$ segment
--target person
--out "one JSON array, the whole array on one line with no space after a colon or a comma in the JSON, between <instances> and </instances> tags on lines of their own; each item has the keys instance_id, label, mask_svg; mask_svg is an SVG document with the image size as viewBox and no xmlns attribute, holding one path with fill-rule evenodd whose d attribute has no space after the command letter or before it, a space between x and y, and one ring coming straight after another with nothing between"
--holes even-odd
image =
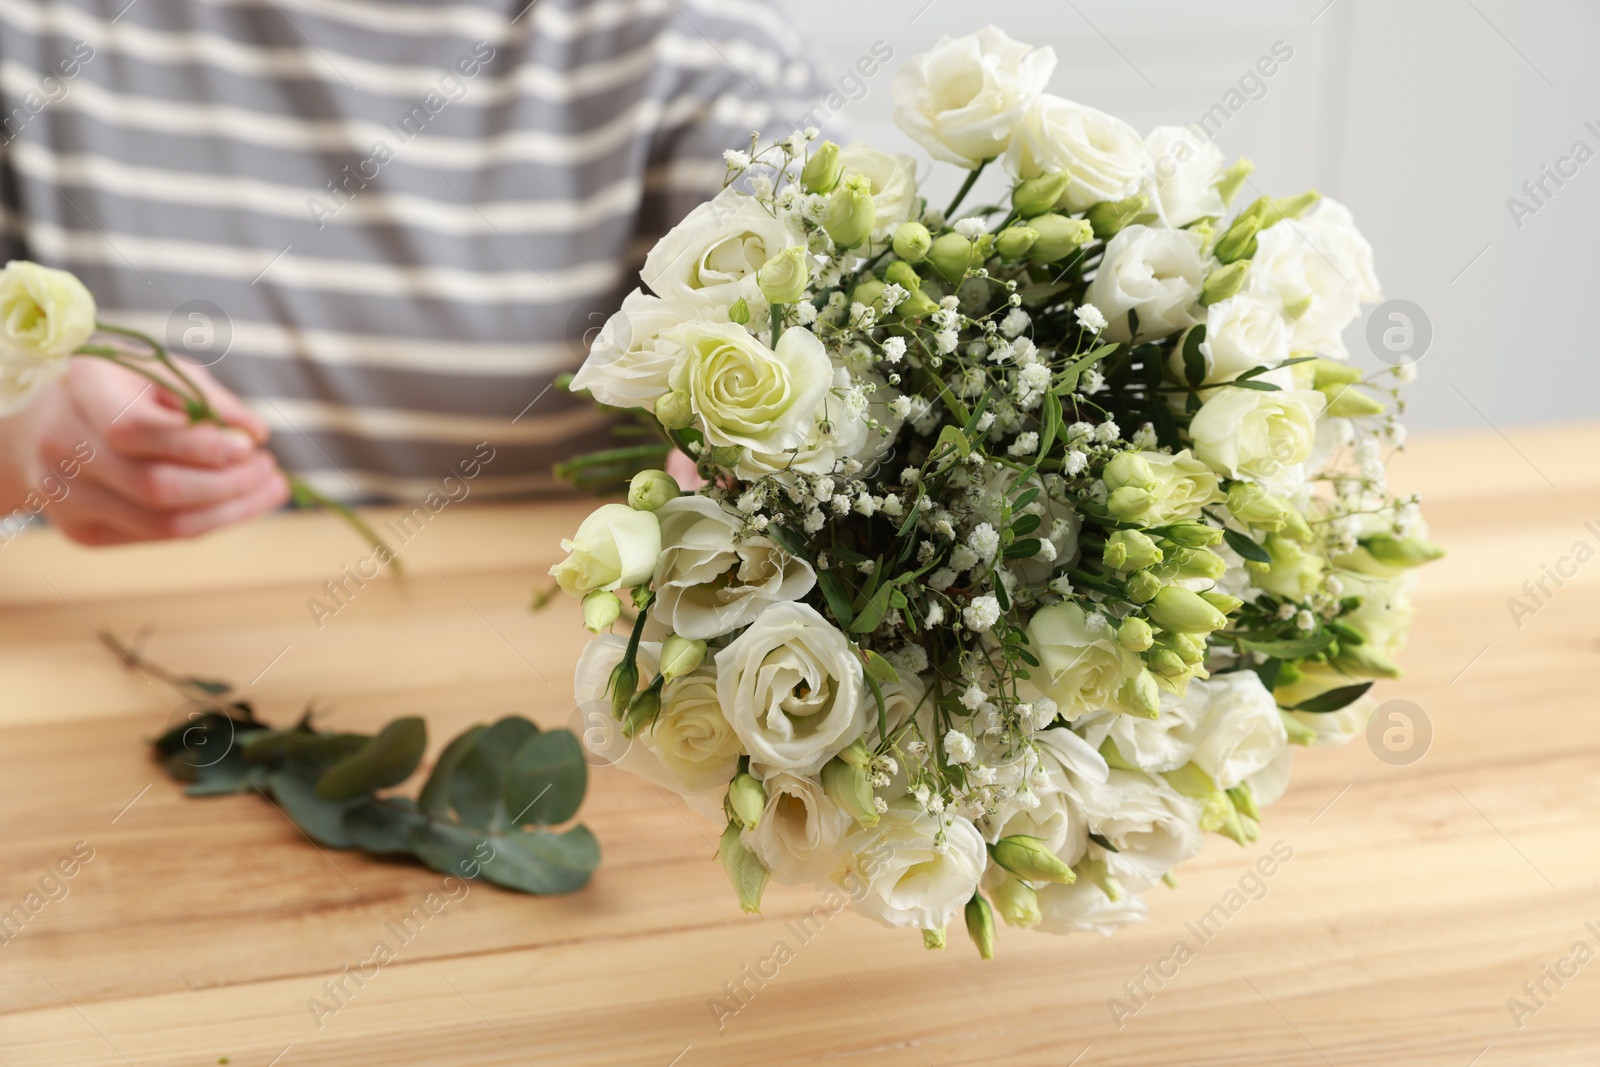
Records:
<instances>
[{"instance_id":1,"label":"person","mask_svg":"<svg viewBox=\"0 0 1600 1067\"><path fill-rule=\"evenodd\" d=\"M98 298L101 321L145 330L183 360L231 426L189 425L175 397L107 361L80 359L26 411L0 421L0 512L13 509L40 476L79 456L68 492L52 495L43 514L75 541L96 545L195 535L258 516L286 503L286 469L329 497L352 501L418 498L461 463L490 452L473 492L502 495L554 492L553 460L609 443L604 416L551 383L582 360L586 340L619 304L652 240L723 185L725 149L747 147L753 129L790 131L823 92L809 49L770 0L161 0L40 0L0 8L0 251L75 272Z\"/></svg>"}]
</instances>

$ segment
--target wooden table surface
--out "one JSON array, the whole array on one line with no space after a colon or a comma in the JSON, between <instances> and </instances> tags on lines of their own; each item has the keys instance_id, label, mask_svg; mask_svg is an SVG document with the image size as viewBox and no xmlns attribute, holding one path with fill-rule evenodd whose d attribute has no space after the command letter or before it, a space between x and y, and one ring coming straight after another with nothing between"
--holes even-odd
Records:
<instances>
[{"instance_id":1,"label":"wooden table surface","mask_svg":"<svg viewBox=\"0 0 1600 1067\"><path fill-rule=\"evenodd\" d=\"M712 855L716 831L650 786L610 768L594 773L583 817L602 841L604 862L587 891L541 900L478 884L442 908L320 1027L309 1004L372 951L443 879L425 869L316 849L259 796L189 800L150 761L144 741L162 729L178 702L109 653L95 632L147 633L146 653L164 666L250 682L265 717L284 722L313 700L331 723L367 729L402 713L427 716L434 747L467 724L521 711L552 727L570 719L570 667L585 638L571 603L531 615L528 600L583 506L447 507L404 549L409 578L372 582L318 629L306 602L363 551L330 517L285 515L195 543L89 551L34 532L0 548L0 913L42 888L54 896L0 950L0 1065L393 1065L979 1065L1424 1065L1490 1067L1600 1063L1600 962L1586 962L1600 946L1600 565L1583 565L1517 627L1506 602L1582 543L1600 548L1600 426L1419 439L1394 467L1393 484L1422 492L1435 536L1452 554L1423 575L1406 679L1383 686L1379 700L1410 700L1432 724L1431 746L1406 766L1381 761L1366 743L1299 753L1293 785L1248 849L1214 837L1174 890L1153 893L1149 922L1108 939L1000 932L998 959L982 963L956 930L945 953L844 913L803 942L787 924L820 900L813 890L771 889L763 916L742 916ZM1189 929L1279 840L1293 856L1206 942ZM710 1006L730 981L754 991L720 1026ZM782 940L794 956L760 987L747 978ZM48 874L76 849L93 857L61 883ZM1195 951L1175 972L1164 960L1180 938ZM1151 996L1131 1001L1123 986L1142 979ZM1139 1009L1113 1021L1111 998Z\"/></svg>"}]
</instances>

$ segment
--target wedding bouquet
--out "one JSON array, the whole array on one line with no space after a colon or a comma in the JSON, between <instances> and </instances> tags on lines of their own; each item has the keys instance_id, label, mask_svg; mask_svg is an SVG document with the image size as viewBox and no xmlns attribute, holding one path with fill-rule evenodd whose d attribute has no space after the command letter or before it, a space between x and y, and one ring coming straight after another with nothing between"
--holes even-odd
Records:
<instances>
[{"instance_id":1,"label":"wedding bouquet","mask_svg":"<svg viewBox=\"0 0 1600 1067\"><path fill-rule=\"evenodd\" d=\"M936 158L970 171L953 203L939 212L918 194L915 161L859 144L841 148L811 131L727 155L728 185L653 247L636 290L600 333L570 387L638 418L662 440L572 463L579 479L670 451L703 483L686 494L663 469L637 472L624 503L605 503L581 524L552 573L597 634L576 665L576 701L620 728L586 734L599 753L727 823L718 850L743 908L757 910L766 882L847 886L855 910L886 925L916 929L936 948L958 914L985 958L993 952L994 913L1019 928L1109 931L1144 915L1142 893L1199 850L1205 832L1254 841L1263 808L1285 793L1293 746L1342 742L1363 729L1372 679L1391 678L1411 618L1409 569L1439 554L1423 537L1416 501L1386 492L1384 455L1403 443L1397 392L1405 367L1368 377L1349 365L1340 334L1379 293L1370 250L1345 207L1313 192L1230 207L1252 172L1186 128L1162 127L1143 138L1116 117L1043 92L1056 57L991 29L938 43L895 78L897 122ZM979 172L1001 160L1011 182L1004 202L960 211Z\"/></svg>"}]
</instances>

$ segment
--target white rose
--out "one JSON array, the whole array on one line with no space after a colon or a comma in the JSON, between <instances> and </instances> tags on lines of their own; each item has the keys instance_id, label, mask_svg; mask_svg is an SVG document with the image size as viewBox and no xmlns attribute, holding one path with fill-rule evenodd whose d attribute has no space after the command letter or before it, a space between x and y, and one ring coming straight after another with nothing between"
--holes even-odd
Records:
<instances>
[{"instance_id":1,"label":"white rose","mask_svg":"<svg viewBox=\"0 0 1600 1067\"><path fill-rule=\"evenodd\" d=\"M89 339L96 327L96 306L92 295L78 278L71 273L22 260L12 260L0 273L0 416L20 411L43 386L65 374L73 353Z\"/></svg>"},{"instance_id":2,"label":"white rose","mask_svg":"<svg viewBox=\"0 0 1600 1067\"><path fill-rule=\"evenodd\" d=\"M715 655L721 705L750 758L767 770L810 775L862 734L867 719L862 666L846 638L813 607L790 601L770 606L735 640Z\"/></svg>"},{"instance_id":3,"label":"white rose","mask_svg":"<svg viewBox=\"0 0 1600 1067\"><path fill-rule=\"evenodd\" d=\"M930 930L942 929L958 915L975 892L988 858L983 839L969 820L954 816L943 827L946 847L941 852L935 847L942 823L910 800L893 803L873 829L859 829L847 839L845 848L851 853L850 868L865 885L865 891L854 903L855 911L886 926Z\"/></svg>"},{"instance_id":4,"label":"white rose","mask_svg":"<svg viewBox=\"0 0 1600 1067\"><path fill-rule=\"evenodd\" d=\"M1261 366L1276 366L1289 358L1290 331L1275 289L1261 285L1216 303L1206 309L1205 338L1198 347L1206 365L1203 384L1210 385L1233 380L1247 371ZM1292 367L1257 376L1284 389L1293 386ZM1182 350L1174 352L1168 361L1173 373L1179 380L1187 380Z\"/></svg>"},{"instance_id":5,"label":"white rose","mask_svg":"<svg viewBox=\"0 0 1600 1067\"><path fill-rule=\"evenodd\" d=\"M1227 210L1216 184L1226 170L1222 151L1212 141L1199 139L1186 127L1162 126L1154 129L1145 139L1145 146L1152 163L1159 202L1168 224L1175 227L1185 226L1203 217L1218 218Z\"/></svg>"},{"instance_id":6,"label":"white rose","mask_svg":"<svg viewBox=\"0 0 1600 1067\"><path fill-rule=\"evenodd\" d=\"M1162 779L1141 772L1112 769L1105 784L1087 783L1083 786L1083 806L1093 831L1106 839L1118 850L1101 855L1108 868L1134 890L1151 886L1166 873L1198 852L1204 840L1199 825L1199 804L1182 796Z\"/></svg>"},{"instance_id":7,"label":"white rose","mask_svg":"<svg viewBox=\"0 0 1600 1067\"><path fill-rule=\"evenodd\" d=\"M670 340L662 341L662 332L680 324L701 319L703 308L680 301L665 301L635 289L592 339L587 357L573 379L570 388L575 391L587 389L598 403L624 408L648 407L669 389L668 376L682 349Z\"/></svg>"},{"instance_id":8,"label":"white rose","mask_svg":"<svg viewBox=\"0 0 1600 1067\"><path fill-rule=\"evenodd\" d=\"M795 474L830 475L844 460L853 459L867 466L877 461L890 449L901 421L890 412L888 405L899 391L880 385L862 410L854 409L841 399L855 384L850 371L842 366L834 369L833 388L825 393L813 415L810 437L795 450L784 452L747 451L734 465L735 472L743 480L752 481L770 474L788 478ZM869 419L874 419L892 432L886 436L869 426Z\"/></svg>"},{"instance_id":9,"label":"white rose","mask_svg":"<svg viewBox=\"0 0 1600 1067\"><path fill-rule=\"evenodd\" d=\"M1108 936L1121 928L1144 921L1148 907L1141 896L1129 892L1118 902L1111 901L1098 886L1086 879L1080 879L1072 884L1047 884L1037 889L1038 905L1042 919L1031 929L1054 934L1093 932Z\"/></svg>"},{"instance_id":10,"label":"white rose","mask_svg":"<svg viewBox=\"0 0 1600 1067\"><path fill-rule=\"evenodd\" d=\"M741 838L746 847L756 854L779 884L796 885L818 883L833 877L847 859L841 845L853 824L851 816L829 798L816 780L778 771L764 779L768 802L755 829L742 831Z\"/></svg>"},{"instance_id":11,"label":"white rose","mask_svg":"<svg viewBox=\"0 0 1600 1067\"><path fill-rule=\"evenodd\" d=\"M1277 802L1285 793L1289 784L1292 770L1294 751L1293 746L1286 746L1270 763L1250 776L1246 782L1258 807L1264 807Z\"/></svg>"},{"instance_id":12,"label":"white rose","mask_svg":"<svg viewBox=\"0 0 1600 1067\"><path fill-rule=\"evenodd\" d=\"M1119 119L1091 107L1049 94L1039 97L1025 113L1012 137L1005 165L1022 180L1065 170L1072 176L1060 203L1070 212L1084 211L1097 202L1120 200L1135 193L1150 180L1153 167L1143 141L1135 129ZM1103 311L1110 312L1099 300L1090 300Z\"/></svg>"},{"instance_id":13,"label":"white rose","mask_svg":"<svg viewBox=\"0 0 1600 1067\"><path fill-rule=\"evenodd\" d=\"M800 599L815 586L815 573L807 561L790 555L765 536L752 536L736 541L744 520L708 496L689 495L670 500L655 512L661 528L662 550L656 572L656 599L653 617L688 639L712 639L750 624L771 604Z\"/></svg>"},{"instance_id":14,"label":"white rose","mask_svg":"<svg viewBox=\"0 0 1600 1067\"><path fill-rule=\"evenodd\" d=\"M1324 396L1313 390L1288 390L1268 391L1226 387L1204 402L1189 424L1195 455L1217 473L1235 478L1246 477L1271 480L1310 457L1315 438L1316 423L1326 404Z\"/></svg>"},{"instance_id":15,"label":"white rose","mask_svg":"<svg viewBox=\"0 0 1600 1067\"><path fill-rule=\"evenodd\" d=\"M685 793L709 792L725 787L737 771L741 748L739 739L722 713L717 688L715 670L708 665L666 683L661 694L661 710L655 722L636 736L656 757L676 782L678 791Z\"/></svg>"},{"instance_id":16,"label":"white rose","mask_svg":"<svg viewBox=\"0 0 1600 1067\"><path fill-rule=\"evenodd\" d=\"M683 390L707 440L713 446L737 446L761 452L780 452L804 445L812 430L814 414L833 381L834 368L821 342L808 330L794 326L784 331L775 350L768 348L737 323L690 323L669 331L669 336L684 348L668 379L673 390Z\"/></svg>"},{"instance_id":17,"label":"white rose","mask_svg":"<svg viewBox=\"0 0 1600 1067\"><path fill-rule=\"evenodd\" d=\"M612 503L603 505L584 519L572 539L563 539L560 546L570 555L548 571L569 595L581 597L598 590L615 590L647 583L653 576L661 549L660 525L653 513L635 510L623 504Z\"/></svg>"},{"instance_id":18,"label":"white rose","mask_svg":"<svg viewBox=\"0 0 1600 1067\"><path fill-rule=\"evenodd\" d=\"M841 180L858 174L867 178L871 187L871 196L876 212L876 220L872 233L872 240L881 242L891 236L900 225L913 217L918 209L915 161L909 157L882 152L858 141L841 150L839 158L842 168Z\"/></svg>"},{"instance_id":19,"label":"white rose","mask_svg":"<svg viewBox=\"0 0 1600 1067\"><path fill-rule=\"evenodd\" d=\"M1035 735L1040 768L1049 784L1047 789L1039 793L1039 806L983 819L979 828L986 841L993 843L1004 837L1020 834L1039 838L1051 852L1071 866L1084 856L1088 843L1089 824L1083 809L1079 782L1103 783L1109 773L1105 761L1084 739L1064 728L1055 728ZM991 886L1002 880L1002 870L986 872L985 884Z\"/></svg>"},{"instance_id":20,"label":"white rose","mask_svg":"<svg viewBox=\"0 0 1600 1067\"><path fill-rule=\"evenodd\" d=\"M640 276L657 297L726 309L743 297L753 310L765 307L756 276L762 265L788 247L805 247L805 236L791 226L785 217L774 217L757 199L729 188L695 209L651 248Z\"/></svg>"},{"instance_id":21,"label":"white rose","mask_svg":"<svg viewBox=\"0 0 1600 1067\"><path fill-rule=\"evenodd\" d=\"M1339 273L1347 282L1360 303L1375 303L1383 300L1381 285L1375 273L1374 254L1371 245L1356 227L1350 209L1332 198L1323 197L1309 214L1296 224L1313 246L1336 267Z\"/></svg>"},{"instance_id":22,"label":"white rose","mask_svg":"<svg viewBox=\"0 0 1600 1067\"><path fill-rule=\"evenodd\" d=\"M1275 700L1252 670L1216 674L1208 681L1191 681L1189 689L1191 694L1198 692L1205 703L1205 716L1191 761L1212 778L1220 789L1233 788L1270 765L1288 748L1288 737Z\"/></svg>"},{"instance_id":23,"label":"white rose","mask_svg":"<svg viewBox=\"0 0 1600 1067\"><path fill-rule=\"evenodd\" d=\"M1169 336L1197 323L1196 304L1207 269L1199 254L1203 237L1190 231L1133 225L1122 230L1108 243L1095 276L1088 286L1085 300L1099 309L1109 321L1103 338L1124 343L1131 340L1128 328L1128 311L1137 312L1140 340Z\"/></svg>"},{"instance_id":24,"label":"white rose","mask_svg":"<svg viewBox=\"0 0 1600 1067\"><path fill-rule=\"evenodd\" d=\"M942 37L931 51L918 55L900 69L894 80L895 122L938 159L972 169L1003 154L1024 111L1044 89L1057 61L1052 48L1029 48L991 25L963 38Z\"/></svg>"},{"instance_id":25,"label":"white rose","mask_svg":"<svg viewBox=\"0 0 1600 1067\"><path fill-rule=\"evenodd\" d=\"M1152 774L1176 770L1190 761L1199 743L1206 712L1206 693L1192 681L1182 695L1163 690L1159 714L1153 719L1104 711L1075 725L1087 743L1098 748L1109 738L1124 761Z\"/></svg>"},{"instance_id":26,"label":"white rose","mask_svg":"<svg viewBox=\"0 0 1600 1067\"><path fill-rule=\"evenodd\" d=\"M1062 603L1038 609L1026 627L1030 648L1041 664L1034 674L1034 682L1044 694L1052 698L1069 721L1089 712L1115 706L1118 687L1142 668L1139 658L1116 643L1114 629L1108 625L1096 633L1090 633L1084 610L1075 603Z\"/></svg>"},{"instance_id":27,"label":"white rose","mask_svg":"<svg viewBox=\"0 0 1600 1067\"><path fill-rule=\"evenodd\" d=\"M1349 218L1348 210L1335 203L1333 211L1320 226L1314 222L1328 202L1324 200L1313 214L1301 220L1282 221L1261 232L1250 270L1253 280L1269 285L1279 293L1284 307L1292 322L1290 347L1340 359L1349 358L1341 333L1359 314L1364 293L1370 299L1380 299L1375 278L1371 274L1371 249L1354 229L1340 224Z\"/></svg>"}]
</instances>

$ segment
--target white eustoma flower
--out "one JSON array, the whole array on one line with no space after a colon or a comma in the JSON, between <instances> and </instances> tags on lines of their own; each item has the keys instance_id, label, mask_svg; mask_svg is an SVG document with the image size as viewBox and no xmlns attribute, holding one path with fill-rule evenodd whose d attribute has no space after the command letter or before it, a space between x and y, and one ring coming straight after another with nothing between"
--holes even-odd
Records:
<instances>
[{"instance_id":1,"label":"white eustoma flower","mask_svg":"<svg viewBox=\"0 0 1600 1067\"><path fill-rule=\"evenodd\" d=\"M731 445L763 452L779 452L804 445L814 426L814 414L833 381L834 368L821 342L808 330L796 326L784 331L775 349L768 348L737 323L689 323L668 331L668 336L684 350L669 375L671 389L684 393L702 431L713 446Z\"/></svg>"},{"instance_id":2,"label":"white eustoma flower","mask_svg":"<svg viewBox=\"0 0 1600 1067\"><path fill-rule=\"evenodd\" d=\"M660 523L662 547L656 573L656 598L652 617L688 639L710 639L749 625L771 604L801 599L815 586L816 578L810 563L786 552L764 535L736 539L744 524L743 517L706 496L684 495L667 502L654 513Z\"/></svg>"},{"instance_id":3,"label":"white eustoma flower","mask_svg":"<svg viewBox=\"0 0 1600 1067\"><path fill-rule=\"evenodd\" d=\"M1037 890L1039 912L1043 918L1031 929L1054 934L1093 932L1107 936L1126 926L1143 921L1147 913L1147 906L1142 896L1130 893L1117 902L1111 901L1098 886L1086 879L1081 879L1072 884L1048 884Z\"/></svg>"},{"instance_id":4,"label":"white eustoma flower","mask_svg":"<svg viewBox=\"0 0 1600 1067\"><path fill-rule=\"evenodd\" d=\"M851 816L830 799L816 779L777 771L763 781L769 800L755 829L741 831L741 840L762 862L779 884L794 885L818 883L832 878L849 858L841 846L853 823Z\"/></svg>"},{"instance_id":5,"label":"white eustoma flower","mask_svg":"<svg viewBox=\"0 0 1600 1067\"><path fill-rule=\"evenodd\" d=\"M943 823L908 799L891 804L873 829L858 829L845 842L851 855L850 868L867 887L854 906L857 912L886 926L930 930L942 929L956 917L975 892L988 858L983 839L970 821L957 815ZM942 849L936 842L942 830L944 840Z\"/></svg>"},{"instance_id":6,"label":"white eustoma flower","mask_svg":"<svg viewBox=\"0 0 1600 1067\"><path fill-rule=\"evenodd\" d=\"M1168 225L1181 228L1203 217L1218 218L1227 210L1216 184L1226 170L1224 156L1214 142L1198 138L1188 127L1162 126L1154 129L1145 139L1145 146L1152 163L1158 201Z\"/></svg>"},{"instance_id":7,"label":"white eustoma flower","mask_svg":"<svg viewBox=\"0 0 1600 1067\"><path fill-rule=\"evenodd\" d=\"M741 749L739 739L722 713L717 691L715 669L707 665L667 682L661 693L661 711L654 722L634 738L653 753L682 793L705 793L724 788L737 771Z\"/></svg>"},{"instance_id":8,"label":"white eustoma flower","mask_svg":"<svg viewBox=\"0 0 1600 1067\"><path fill-rule=\"evenodd\" d=\"M1290 357L1290 326L1284 316L1281 302L1275 290L1265 285L1247 288L1234 296L1211 305L1205 311L1205 337L1198 348L1205 361L1205 373L1202 384L1211 385L1234 380L1247 371L1264 366L1277 366ZM1293 387L1291 367L1258 377L1281 388ZM1173 374L1181 380L1187 380L1182 351L1178 349L1169 360Z\"/></svg>"},{"instance_id":9,"label":"white eustoma flower","mask_svg":"<svg viewBox=\"0 0 1600 1067\"><path fill-rule=\"evenodd\" d=\"M1196 854L1204 841L1199 825L1199 804L1179 794L1163 779L1141 772L1112 769L1105 783L1086 783L1082 788L1082 804L1093 831L1108 840L1118 851L1106 852L1102 858L1113 872L1135 890L1153 884L1174 867Z\"/></svg>"},{"instance_id":10,"label":"white eustoma flower","mask_svg":"<svg viewBox=\"0 0 1600 1067\"><path fill-rule=\"evenodd\" d=\"M806 237L783 217L775 217L756 199L730 187L696 208L651 248L640 276L655 295L670 301L679 300L723 311L743 297L753 309L767 306L757 283L757 272L768 260L790 247L805 247Z\"/></svg>"},{"instance_id":11,"label":"white eustoma flower","mask_svg":"<svg viewBox=\"0 0 1600 1067\"><path fill-rule=\"evenodd\" d=\"M1023 116L1010 143L1005 164L1014 175L1024 180L1064 170L1072 175L1060 204L1070 212L1082 211L1099 202L1119 200L1131 195L1149 182L1153 168L1143 140L1134 128L1113 116L1074 101L1048 94L1040 96Z\"/></svg>"},{"instance_id":12,"label":"white eustoma flower","mask_svg":"<svg viewBox=\"0 0 1600 1067\"><path fill-rule=\"evenodd\" d=\"M1267 391L1224 387L1203 403L1189 427L1196 457L1219 474L1234 478L1274 479L1309 459L1315 439L1316 423L1327 402L1321 393L1311 390Z\"/></svg>"},{"instance_id":13,"label":"white eustoma flower","mask_svg":"<svg viewBox=\"0 0 1600 1067\"><path fill-rule=\"evenodd\" d=\"M548 571L567 594L581 597L598 590L613 591L646 583L654 574L661 547L660 524L653 513L633 509L623 504L612 503L603 505L584 519L571 539L563 539L560 546L570 554Z\"/></svg>"},{"instance_id":14,"label":"white eustoma flower","mask_svg":"<svg viewBox=\"0 0 1600 1067\"><path fill-rule=\"evenodd\" d=\"M1046 788L1034 790L1040 803L1033 809L1011 809L980 821L979 828L986 841L993 843L1006 836L1025 835L1039 838L1051 852L1070 865L1079 862L1088 847L1089 822L1082 806L1081 781L1104 784L1109 773L1105 761L1083 738L1064 728L1056 728L1036 734L1034 739ZM991 886L1002 880L1005 872L1001 870L985 874L985 884Z\"/></svg>"},{"instance_id":15,"label":"white eustoma flower","mask_svg":"<svg viewBox=\"0 0 1600 1067\"><path fill-rule=\"evenodd\" d=\"M876 216L871 239L880 242L891 236L901 224L913 218L918 208L915 161L910 157L882 152L857 141L842 149L839 154L843 179L855 175L862 175L868 179Z\"/></svg>"},{"instance_id":16,"label":"white eustoma flower","mask_svg":"<svg viewBox=\"0 0 1600 1067\"><path fill-rule=\"evenodd\" d=\"M799 447L786 451L746 451L734 464L735 473L747 482L772 474L788 481L797 474L826 475L851 459L864 465L877 462L892 447L894 435L910 410L911 402L892 388L879 385L864 410L858 410L841 399L854 384L850 371L838 366L833 373L832 387L824 393L813 414L810 436ZM875 431L869 423L873 418L892 432L886 435Z\"/></svg>"},{"instance_id":17,"label":"white eustoma flower","mask_svg":"<svg viewBox=\"0 0 1600 1067\"><path fill-rule=\"evenodd\" d=\"M861 664L846 637L810 605L788 602L771 605L738 637L715 655L721 706L753 762L768 773L779 770L809 776L863 733L868 719Z\"/></svg>"},{"instance_id":18,"label":"white eustoma flower","mask_svg":"<svg viewBox=\"0 0 1600 1067\"><path fill-rule=\"evenodd\" d=\"M665 301L636 289L625 298L621 306L591 338L588 355L569 386L573 391L588 390L598 403L622 408L647 407L669 390L668 377L681 352L681 346L671 341L662 342L661 334L672 327L703 318L704 307L681 301Z\"/></svg>"},{"instance_id":19,"label":"white eustoma flower","mask_svg":"<svg viewBox=\"0 0 1600 1067\"><path fill-rule=\"evenodd\" d=\"M1281 221L1261 233L1251 269L1252 276L1276 288L1292 321L1291 348L1343 359L1349 355L1342 338L1343 330L1360 315L1360 304L1383 299L1373 267L1373 250L1354 225L1348 208L1326 197L1303 219Z\"/></svg>"},{"instance_id":20,"label":"white eustoma flower","mask_svg":"<svg viewBox=\"0 0 1600 1067\"><path fill-rule=\"evenodd\" d=\"M1134 225L1124 229L1109 241L1095 276L1087 289L1086 301L1099 309L1109 322L1102 336L1108 341L1129 342L1128 311L1137 312L1140 339L1168 336L1198 322L1197 302L1207 270L1200 253L1203 237L1189 231Z\"/></svg>"},{"instance_id":21,"label":"white eustoma flower","mask_svg":"<svg viewBox=\"0 0 1600 1067\"><path fill-rule=\"evenodd\" d=\"M96 327L96 305L93 297L80 280L69 272L15 259L0 271L0 415L12 414L26 406L41 388L65 374L75 351L89 340Z\"/></svg>"},{"instance_id":22,"label":"white eustoma flower","mask_svg":"<svg viewBox=\"0 0 1600 1067\"><path fill-rule=\"evenodd\" d=\"M1347 281L1360 303L1375 303L1383 300L1381 285L1376 275L1373 248L1356 226L1351 212L1347 206L1331 198L1323 197L1307 216L1297 222L1298 227L1321 254L1331 260L1339 272Z\"/></svg>"},{"instance_id":23,"label":"white eustoma flower","mask_svg":"<svg viewBox=\"0 0 1600 1067\"><path fill-rule=\"evenodd\" d=\"M894 80L895 122L938 159L972 169L1003 154L1022 115L1044 89L1057 61L1053 48L1033 48L1016 41L992 25L960 38L942 37L932 50L917 56L900 69Z\"/></svg>"},{"instance_id":24,"label":"white eustoma flower","mask_svg":"<svg viewBox=\"0 0 1600 1067\"><path fill-rule=\"evenodd\" d=\"M1207 698L1203 688L1191 681L1182 696L1164 691L1161 696L1159 713L1154 719L1112 712L1103 712L1075 723L1075 728L1088 743L1098 748L1109 738L1124 761L1151 774L1177 770L1192 759L1201 739L1201 731L1206 718Z\"/></svg>"},{"instance_id":25,"label":"white eustoma flower","mask_svg":"<svg viewBox=\"0 0 1600 1067\"><path fill-rule=\"evenodd\" d=\"M1190 694L1200 693L1205 703L1205 715L1191 761L1212 778L1220 789L1233 788L1269 766L1288 748L1288 737L1275 700L1254 671L1243 670L1217 674L1207 681L1191 681Z\"/></svg>"},{"instance_id":26,"label":"white eustoma flower","mask_svg":"<svg viewBox=\"0 0 1600 1067\"><path fill-rule=\"evenodd\" d=\"M1032 674L1038 688L1057 703L1061 712L1070 722L1089 712L1115 706L1119 687L1143 667L1137 656L1119 646L1110 627L1103 627L1098 633L1090 630L1083 608L1069 602L1038 609L1026 627L1030 648L1041 664Z\"/></svg>"}]
</instances>

